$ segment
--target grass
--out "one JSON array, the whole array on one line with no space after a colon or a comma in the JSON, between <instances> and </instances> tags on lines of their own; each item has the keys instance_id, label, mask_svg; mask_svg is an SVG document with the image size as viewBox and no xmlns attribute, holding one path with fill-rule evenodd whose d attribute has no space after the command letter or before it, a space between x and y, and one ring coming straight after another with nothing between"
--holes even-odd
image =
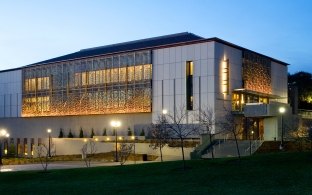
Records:
<instances>
[{"instance_id":1,"label":"grass","mask_svg":"<svg viewBox=\"0 0 312 195\"><path fill-rule=\"evenodd\" d=\"M312 190L312 152L300 152L296 153L284 153L262 154L244 158L239 162L236 158L187 161L188 170L183 171L181 161L158 163L151 163L136 165L109 167L99 167L78 169L56 170L52 170L47 173L35 171L13 172L8 172L0 173L0 191L6 194L87 194L113 194L117 193L132 194L167 194L171 193L178 194L208 194L208 193L221 194L311 194Z\"/></svg>"}]
</instances>

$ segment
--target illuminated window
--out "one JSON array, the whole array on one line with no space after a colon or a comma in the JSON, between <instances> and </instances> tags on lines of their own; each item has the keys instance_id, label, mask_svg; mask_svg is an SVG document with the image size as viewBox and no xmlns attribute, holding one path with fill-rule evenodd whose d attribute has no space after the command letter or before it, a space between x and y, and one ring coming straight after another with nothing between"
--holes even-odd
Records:
<instances>
[{"instance_id":1,"label":"illuminated window","mask_svg":"<svg viewBox=\"0 0 312 195\"><path fill-rule=\"evenodd\" d=\"M84 86L88 85L88 84L87 80L88 82L87 76L87 72L82 72L81 75L81 82L82 86Z\"/></svg>"},{"instance_id":2,"label":"illuminated window","mask_svg":"<svg viewBox=\"0 0 312 195\"><path fill-rule=\"evenodd\" d=\"M112 75L111 79L112 77L112 82L115 83L119 82L119 68L115 68L111 70Z\"/></svg>"},{"instance_id":3,"label":"illuminated window","mask_svg":"<svg viewBox=\"0 0 312 195\"><path fill-rule=\"evenodd\" d=\"M193 110L193 79L194 67L194 63L191 61L187 61L186 64L186 99L187 97L186 102L187 110Z\"/></svg>"},{"instance_id":4,"label":"illuminated window","mask_svg":"<svg viewBox=\"0 0 312 195\"><path fill-rule=\"evenodd\" d=\"M137 81L142 80L143 67L140 65L139 66L135 66L135 80Z\"/></svg>"},{"instance_id":5,"label":"illuminated window","mask_svg":"<svg viewBox=\"0 0 312 195\"><path fill-rule=\"evenodd\" d=\"M96 74L96 72L94 71L89 71L88 74L88 84L90 85L92 85L96 84L96 78L95 80Z\"/></svg>"},{"instance_id":6,"label":"illuminated window","mask_svg":"<svg viewBox=\"0 0 312 195\"><path fill-rule=\"evenodd\" d=\"M111 69L106 69L105 72L105 76L104 74L105 78L104 79L105 83L110 83L111 81Z\"/></svg>"},{"instance_id":7,"label":"illuminated window","mask_svg":"<svg viewBox=\"0 0 312 195\"><path fill-rule=\"evenodd\" d=\"M126 113L135 112L151 112L151 80L152 76L151 51L141 51L139 52L134 52L124 55L115 55L94 59L74 60L70 62L43 65L32 68L23 68L22 72L24 80L22 102L22 117L45 116L79 115L92 114ZM44 77L36 77L36 75L51 75ZM52 88L53 81L53 91L47 90Z\"/></svg>"},{"instance_id":8,"label":"illuminated window","mask_svg":"<svg viewBox=\"0 0 312 195\"><path fill-rule=\"evenodd\" d=\"M75 73L75 87L81 86L81 73Z\"/></svg>"},{"instance_id":9,"label":"illuminated window","mask_svg":"<svg viewBox=\"0 0 312 195\"><path fill-rule=\"evenodd\" d=\"M119 74L119 81L121 82L125 82L126 80L127 73L126 75L127 68L125 67L121 68L120 67Z\"/></svg>"},{"instance_id":10,"label":"illuminated window","mask_svg":"<svg viewBox=\"0 0 312 195\"><path fill-rule=\"evenodd\" d=\"M152 67L150 64L146 64L148 65L144 65L144 79L147 80L152 79L152 77L151 73L152 71L151 72Z\"/></svg>"},{"instance_id":11,"label":"illuminated window","mask_svg":"<svg viewBox=\"0 0 312 195\"><path fill-rule=\"evenodd\" d=\"M50 87L50 81L49 77L40 77L42 78L37 78L38 86L38 90L48 90Z\"/></svg>"},{"instance_id":12,"label":"illuminated window","mask_svg":"<svg viewBox=\"0 0 312 195\"><path fill-rule=\"evenodd\" d=\"M134 66L130 66L129 68L128 66L128 74L127 78L128 82L134 81Z\"/></svg>"}]
</instances>

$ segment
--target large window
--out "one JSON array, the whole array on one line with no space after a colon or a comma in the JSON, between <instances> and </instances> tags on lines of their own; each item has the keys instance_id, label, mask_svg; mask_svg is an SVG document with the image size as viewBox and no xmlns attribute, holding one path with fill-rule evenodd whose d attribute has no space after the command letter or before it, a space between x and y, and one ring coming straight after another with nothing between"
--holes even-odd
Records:
<instances>
[{"instance_id":1,"label":"large window","mask_svg":"<svg viewBox=\"0 0 312 195\"><path fill-rule=\"evenodd\" d=\"M151 112L151 80L152 76L151 51L138 52L111 56L100 58L92 58L85 60L79 60L54 64L31 67L23 69L24 87L22 116L48 116L98 114L119 113L144 112Z\"/></svg>"},{"instance_id":2,"label":"large window","mask_svg":"<svg viewBox=\"0 0 312 195\"><path fill-rule=\"evenodd\" d=\"M186 64L186 102L187 110L193 110L193 79L194 67L194 63L191 61L187 61Z\"/></svg>"}]
</instances>

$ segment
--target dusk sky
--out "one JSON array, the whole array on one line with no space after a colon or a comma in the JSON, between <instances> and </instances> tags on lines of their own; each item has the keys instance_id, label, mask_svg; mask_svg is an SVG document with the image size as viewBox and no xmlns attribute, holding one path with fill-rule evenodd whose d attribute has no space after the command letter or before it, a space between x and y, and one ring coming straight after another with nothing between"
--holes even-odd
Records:
<instances>
[{"instance_id":1,"label":"dusk sky","mask_svg":"<svg viewBox=\"0 0 312 195\"><path fill-rule=\"evenodd\" d=\"M10 1L0 0L0 70L15 68L78 51L82 49L170 34L182 32L190 32L206 38L217 37L238 45L285 62L290 64L288 72L293 73L301 70L311 72L312 58L312 1L308 0L244 0L236 1L214 0L133 0L129 1L123 0L106 1L102 0L85 1L81 0L58 0L48 1L30 0L24 1L20 0Z\"/></svg>"}]
</instances>

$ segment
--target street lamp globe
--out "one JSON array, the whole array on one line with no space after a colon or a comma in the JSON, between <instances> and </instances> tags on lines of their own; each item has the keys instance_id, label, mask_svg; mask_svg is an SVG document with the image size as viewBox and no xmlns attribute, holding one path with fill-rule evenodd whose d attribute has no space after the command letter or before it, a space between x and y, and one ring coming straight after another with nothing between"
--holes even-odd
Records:
<instances>
[{"instance_id":1,"label":"street lamp globe","mask_svg":"<svg viewBox=\"0 0 312 195\"><path fill-rule=\"evenodd\" d=\"M114 127L120 127L121 126L121 122L119 121L111 121L111 126Z\"/></svg>"},{"instance_id":2,"label":"street lamp globe","mask_svg":"<svg viewBox=\"0 0 312 195\"><path fill-rule=\"evenodd\" d=\"M280 107L279 109L279 113L283 114L283 112L284 114L286 110L285 107Z\"/></svg>"},{"instance_id":3,"label":"street lamp globe","mask_svg":"<svg viewBox=\"0 0 312 195\"><path fill-rule=\"evenodd\" d=\"M50 133L53 131L51 129L47 129L47 133L51 134Z\"/></svg>"},{"instance_id":4,"label":"street lamp globe","mask_svg":"<svg viewBox=\"0 0 312 195\"><path fill-rule=\"evenodd\" d=\"M163 113L164 115L168 113L169 112L165 109L163 109L162 111L162 115Z\"/></svg>"},{"instance_id":5,"label":"street lamp globe","mask_svg":"<svg viewBox=\"0 0 312 195\"><path fill-rule=\"evenodd\" d=\"M6 130L2 129L0 132L0 136L6 136L7 133Z\"/></svg>"}]
</instances>

